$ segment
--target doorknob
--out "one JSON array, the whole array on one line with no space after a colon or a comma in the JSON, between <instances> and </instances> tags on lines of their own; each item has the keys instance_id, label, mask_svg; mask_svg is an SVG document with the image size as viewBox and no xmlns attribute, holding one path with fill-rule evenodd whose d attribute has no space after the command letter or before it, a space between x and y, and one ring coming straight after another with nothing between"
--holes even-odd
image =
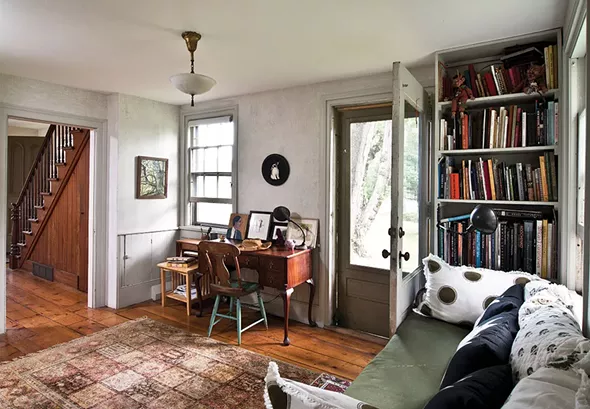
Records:
<instances>
[{"instance_id":1,"label":"doorknob","mask_svg":"<svg viewBox=\"0 0 590 409\"><path fill-rule=\"evenodd\" d=\"M405 234L405 232L402 227L399 227L399 238L402 238Z\"/></svg>"},{"instance_id":2,"label":"doorknob","mask_svg":"<svg viewBox=\"0 0 590 409\"><path fill-rule=\"evenodd\" d=\"M392 254L387 250L386 249L382 250L382 254L381 252L383 258L387 258Z\"/></svg>"},{"instance_id":3,"label":"doorknob","mask_svg":"<svg viewBox=\"0 0 590 409\"><path fill-rule=\"evenodd\" d=\"M402 253L400 250L399 255L400 259L402 259L402 257L405 261L409 261L410 257L410 256L409 252Z\"/></svg>"}]
</instances>

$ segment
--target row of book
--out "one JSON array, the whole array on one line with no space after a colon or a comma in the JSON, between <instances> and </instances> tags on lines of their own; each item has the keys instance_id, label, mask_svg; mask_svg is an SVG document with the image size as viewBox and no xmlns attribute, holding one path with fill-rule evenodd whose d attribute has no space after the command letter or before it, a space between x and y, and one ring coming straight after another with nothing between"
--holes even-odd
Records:
<instances>
[{"instance_id":1,"label":"row of book","mask_svg":"<svg viewBox=\"0 0 590 409\"><path fill-rule=\"evenodd\" d=\"M558 54L556 45L550 45L543 48L543 53L535 46L529 47L511 54L501 57L499 63L485 67L478 72L473 64L469 64L466 70L462 73L465 78L465 83L472 91L475 98L509 94L522 91L527 78L527 71L532 64L544 64L547 89L558 89ZM448 75L445 63L439 62L438 72L439 82L438 101L447 101L453 99L452 75Z\"/></svg>"},{"instance_id":2,"label":"row of book","mask_svg":"<svg viewBox=\"0 0 590 409\"><path fill-rule=\"evenodd\" d=\"M559 103L555 101L549 101L545 103L536 100L533 106L512 106L471 111L455 118L442 118L440 123L439 138L439 145L441 150L500 148L555 145L559 138Z\"/></svg>"},{"instance_id":3,"label":"row of book","mask_svg":"<svg viewBox=\"0 0 590 409\"><path fill-rule=\"evenodd\" d=\"M537 201L558 201L557 176L557 167L555 153L546 151L539 159L539 168L533 168L532 164L507 164L496 159L463 160L458 164L453 157L441 157L438 164L439 180L439 199L470 200Z\"/></svg>"},{"instance_id":4,"label":"row of book","mask_svg":"<svg viewBox=\"0 0 590 409\"><path fill-rule=\"evenodd\" d=\"M557 237L558 231L556 217L545 217L542 212L530 211L495 210L499 220L497 230L488 236L476 231L460 234L467 231L469 215L459 216L442 220L438 230L438 255L451 265L456 266L465 265L507 271L524 271L549 279L557 279Z\"/></svg>"}]
</instances>

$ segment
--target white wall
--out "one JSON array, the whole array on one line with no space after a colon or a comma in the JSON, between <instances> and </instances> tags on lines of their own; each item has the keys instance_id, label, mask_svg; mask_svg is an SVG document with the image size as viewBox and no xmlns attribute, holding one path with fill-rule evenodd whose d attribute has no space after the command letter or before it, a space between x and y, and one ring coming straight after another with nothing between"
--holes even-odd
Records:
<instances>
[{"instance_id":1,"label":"white wall","mask_svg":"<svg viewBox=\"0 0 590 409\"><path fill-rule=\"evenodd\" d=\"M244 213L254 210L270 210L279 205L284 205L302 217L320 219L320 230L325 228L324 211L321 204L324 198L321 176L324 165L325 124L322 119L325 111L325 99L352 93L371 94L392 91L392 79L390 72L369 76L289 88L200 103L193 108L187 106L183 107L183 113L201 112L238 105L239 114L238 119L238 211ZM270 153L278 153L284 155L290 163L291 172L288 181L279 188L266 183L261 174L261 162ZM306 302L309 295L307 285L302 285L295 290L292 299L291 317L300 321L307 322ZM411 71L424 86L432 86L434 82L434 70L430 66ZM315 252L314 274L316 285L320 283L319 277L320 265L326 262L320 258L320 251ZM269 312L282 316L282 305L279 299L267 306ZM313 314L320 325L325 306L320 306ZM316 288L316 305L324 288ZM183 237L192 236L189 231L181 231Z\"/></svg>"},{"instance_id":2,"label":"white wall","mask_svg":"<svg viewBox=\"0 0 590 409\"><path fill-rule=\"evenodd\" d=\"M113 285L118 285L118 295L117 306L122 307L149 299L151 287L159 283L159 271L155 265L167 256L174 255L177 234L179 208L178 195L179 116L180 107L127 95L117 94L109 97L109 125L111 137L116 139L118 155L117 183L118 279ZM135 198L136 164L136 156L149 156L169 159L168 184L168 197L164 199L139 200Z\"/></svg>"}]
</instances>

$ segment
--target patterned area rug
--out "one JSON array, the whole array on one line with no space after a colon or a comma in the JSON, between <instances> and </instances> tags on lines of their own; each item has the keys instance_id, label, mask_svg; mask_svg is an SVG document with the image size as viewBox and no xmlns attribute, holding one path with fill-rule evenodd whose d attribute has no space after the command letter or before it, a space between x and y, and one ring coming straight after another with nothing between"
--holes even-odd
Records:
<instances>
[{"instance_id":1,"label":"patterned area rug","mask_svg":"<svg viewBox=\"0 0 590 409\"><path fill-rule=\"evenodd\" d=\"M124 323L115 327L0 365L0 407L29 409L64 408L189 409L264 408L263 398L264 380L270 358L227 344L163 324L146 318ZM319 378L317 373L277 361L282 376L308 384L315 380L319 388L333 377L323 374ZM339 384L335 377L332 383Z\"/></svg>"}]
</instances>

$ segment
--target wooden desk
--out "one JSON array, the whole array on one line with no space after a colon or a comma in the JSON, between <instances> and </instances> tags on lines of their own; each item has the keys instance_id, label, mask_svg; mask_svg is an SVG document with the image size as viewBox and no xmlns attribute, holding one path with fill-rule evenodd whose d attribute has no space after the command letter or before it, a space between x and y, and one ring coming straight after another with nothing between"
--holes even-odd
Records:
<instances>
[{"instance_id":1,"label":"wooden desk","mask_svg":"<svg viewBox=\"0 0 590 409\"><path fill-rule=\"evenodd\" d=\"M278 289L283 300L284 316L284 345L290 345L288 334L288 325L290 306L290 299L295 287L306 282L310 287L310 295L308 307L308 320L310 326L315 327L316 323L312 319L312 308L315 291L315 285L312 272L312 250L290 250L280 249L273 246L267 250L255 252L244 252L239 255L239 262L241 267L257 270L259 277L259 282L262 286ZM201 239L179 239L177 243L177 255L182 255L184 251L198 251L198 245ZM209 280L204 280L205 284Z\"/></svg>"}]
</instances>

